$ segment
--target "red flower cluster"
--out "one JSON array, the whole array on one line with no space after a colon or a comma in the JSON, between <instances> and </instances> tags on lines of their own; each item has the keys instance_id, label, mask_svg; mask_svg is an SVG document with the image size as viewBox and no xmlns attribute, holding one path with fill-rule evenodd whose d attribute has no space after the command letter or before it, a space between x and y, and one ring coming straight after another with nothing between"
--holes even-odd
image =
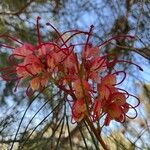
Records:
<instances>
[{"instance_id":1,"label":"red flower cluster","mask_svg":"<svg viewBox=\"0 0 150 150\"><path fill-rule=\"evenodd\" d=\"M28 86L27 91L27 95L29 90L35 91L44 89L48 84L49 81L53 82L58 88L64 91L64 93L68 94L72 99L68 99L72 112L72 121L77 122L81 121L85 116L90 118L93 122L98 121L101 117L105 116L105 120L104 124L108 126L111 120L115 120L120 122L124 122L127 116L127 112L131 109L135 109L139 104L139 100L134 96L130 94L123 89L117 88L117 85L121 84L124 80L127 74L123 71L116 71L113 64L123 62L133 64L142 70L139 66L133 63L121 60L117 60L115 56L112 60L108 60L109 55L102 56L100 52L100 47L110 41L114 39L121 38L134 38L131 36L119 36L112 38L105 42L97 46L93 46L89 41L89 39L92 35L92 25L88 32L76 30L67 31L62 34L59 33L51 24L47 23L47 25L51 26L55 31L58 38L50 42L45 42L41 41L39 29L38 22L40 18L38 17L37 21L37 25L38 43L36 46L28 43L22 43L13 37L7 36L10 39L22 45L16 48L6 45L0 45L4 47L13 49L12 54L9 58L10 61L13 66L0 69L1 73L1 77L6 80L13 80L17 81L15 90L21 82L26 81ZM75 44L71 43L73 38L81 34L87 36L85 43L81 43ZM127 98L130 96L136 98L138 102L136 106L132 106L127 102ZM123 74L123 79L118 84L117 81L116 76ZM78 46L82 47L82 52L77 54L74 50L77 49L77 45ZM68 33L71 35L66 39L62 38ZM2 35L1 37L6 37L6 35Z\"/></svg>"}]
</instances>

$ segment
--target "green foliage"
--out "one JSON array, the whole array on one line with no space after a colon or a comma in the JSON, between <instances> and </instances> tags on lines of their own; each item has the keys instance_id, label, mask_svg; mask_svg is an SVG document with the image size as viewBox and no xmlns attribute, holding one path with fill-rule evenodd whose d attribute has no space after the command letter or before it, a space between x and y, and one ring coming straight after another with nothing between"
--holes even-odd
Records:
<instances>
[{"instance_id":1,"label":"green foliage","mask_svg":"<svg viewBox=\"0 0 150 150\"><path fill-rule=\"evenodd\" d=\"M0 20L0 34L2 34L6 32L7 32L7 27L5 26L5 22L1 17Z\"/></svg>"},{"instance_id":2,"label":"green foliage","mask_svg":"<svg viewBox=\"0 0 150 150\"><path fill-rule=\"evenodd\" d=\"M21 8L26 4L27 0L6 0L1 2L3 7L8 10L12 11L16 12L15 11L20 9Z\"/></svg>"},{"instance_id":3,"label":"green foliage","mask_svg":"<svg viewBox=\"0 0 150 150\"><path fill-rule=\"evenodd\" d=\"M8 54L6 53L0 53L0 68L2 68L10 65L9 61L8 60Z\"/></svg>"},{"instance_id":4,"label":"green foliage","mask_svg":"<svg viewBox=\"0 0 150 150\"><path fill-rule=\"evenodd\" d=\"M22 23L20 24L19 24L17 32L18 37L22 40L20 41L23 41L34 44L36 45L37 43L37 39L35 33L35 29L29 28L26 26L24 26L26 25Z\"/></svg>"},{"instance_id":5,"label":"green foliage","mask_svg":"<svg viewBox=\"0 0 150 150\"><path fill-rule=\"evenodd\" d=\"M46 3L48 0L41 0L37 0L37 3ZM49 0L49 1L53 1L51 0Z\"/></svg>"}]
</instances>

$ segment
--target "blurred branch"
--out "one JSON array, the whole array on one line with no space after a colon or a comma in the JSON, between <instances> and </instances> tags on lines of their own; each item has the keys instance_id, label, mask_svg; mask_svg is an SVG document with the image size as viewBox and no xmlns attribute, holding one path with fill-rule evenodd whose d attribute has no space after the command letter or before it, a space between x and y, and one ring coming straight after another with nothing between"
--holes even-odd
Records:
<instances>
[{"instance_id":1,"label":"blurred branch","mask_svg":"<svg viewBox=\"0 0 150 150\"><path fill-rule=\"evenodd\" d=\"M0 143L3 144L9 144L14 142L14 143L18 142L16 143L22 143L27 139L17 139L19 140L16 139L15 141L11 139L7 140L0 140ZM43 139L39 138L35 138L37 139L30 139L29 138L28 143L34 143L40 140L46 140L48 138L41 138Z\"/></svg>"},{"instance_id":2,"label":"blurred branch","mask_svg":"<svg viewBox=\"0 0 150 150\"><path fill-rule=\"evenodd\" d=\"M73 138L73 137L79 130L79 125L81 127L83 122L82 121L80 122L79 123L71 132L70 130L70 134L66 137L62 138L60 145L61 146L67 143L68 142L70 137Z\"/></svg>"},{"instance_id":3,"label":"blurred branch","mask_svg":"<svg viewBox=\"0 0 150 150\"><path fill-rule=\"evenodd\" d=\"M117 45L115 46L124 50L130 50L135 52L139 54L145 58L149 60L150 60L150 48L148 47L140 48L136 48L127 46L123 46L115 44Z\"/></svg>"},{"instance_id":4,"label":"blurred branch","mask_svg":"<svg viewBox=\"0 0 150 150\"><path fill-rule=\"evenodd\" d=\"M29 5L33 2L37 0L31 0L25 4L21 9L15 12L0 12L0 15L18 15L24 12L28 6L31 6Z\"/></svg>"}]
</instances>

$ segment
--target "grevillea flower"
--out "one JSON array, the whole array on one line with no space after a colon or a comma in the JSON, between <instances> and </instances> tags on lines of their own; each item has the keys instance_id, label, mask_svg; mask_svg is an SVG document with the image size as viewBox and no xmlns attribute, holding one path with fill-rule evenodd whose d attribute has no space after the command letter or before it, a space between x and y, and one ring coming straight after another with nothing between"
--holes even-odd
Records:
<instances>
[{"instance_id":1,"label":"grevillea flower","mask_svg":"<svg viewBox=\"0 0 150 150\"><path fill-rule=\"evenodd\" d=\"M116 89L113 85L117 84L116 83L116 79L115 75L111 74L106 75L103 79L102 79L100 84L96 85L99 86L97 88L100 94L101 99L108 99L109 95L114 92L116 91Z\"/></svg>"},{"instance_id":2,"label":"grevillea flower","mask_svg":"<svg viewBox=\"0 0 150 150\"><path fill-rule=\"evenodd\" d=\"M13 56L18 59L24 59L25 57L34 53L35 47L32 45L28 43L23 44L21 47L19 47L14 49L12 53Z\"/></svg>"},{"instance_id":3,"label":"grevillea flower","mask_svg":"<svg viewBox=\"0 0 150 150\"><path fill-rule=\"evenodd\" d=\"M82 120L83 119L85 115L87 115L86 105L84 101L84 99L77 99L74 103L72 107L72 111L73 119L78 122Z\"/></svg>"},{"instance_id":4,"label":"grevillea flower","mask_svg":"<svg viewBox=\"0 0 150 150\"><path fill-rule=\"evenodd\" d=\"M80 81L81 80L76 80L73 84L73 88L75 92L76 97L78 98L82 98L86 96L88 96L89 93L88 92L90 91L90 87L88 82L86 80Z\"/></svg>"},{"instance_id":5,"label":"grevillea flower","mask_svg":"<svg viewBox=\"0 0 150 150\"><path fill-rule=\"evenodd\" d=\"M106 121L108 125L111 119L114 119L121 122L124 121L125 115L125 113L127 113L129 109L129 106L127 110L126 108L128 107L124 107L128 105L126 102L126 98L124 93L118 92L111 94L109 98L106 101L103 106L103 112L107 114L107 115L105 122L106 124ZM108 121L107 119L108 117L109 119Z\"/></svg>"},{"instance_id":6,"label":"grevillea flower","mask_svg":"<svg viewBox=\"0 0 150 150\"><path fill-rule=\"evenodd\" d=\"M36 78L31 79L30 84L31 88L33 91L36 90L41 89L41 90L47 85L49 77L49 75L45 73L46 74L44 74L40 76L34 77Z\"/></svg>"},{"instance_id":7,"label":"grevillea flower","mask_svg":"<svg viewBox=\"0 0 150 150\"><path fill-rule=\"evenodd\" d=\"M99 56L100 50L99 52L99 47L95 46L96 47L92 47L92 45L87 45L87 47L84 47L83 51L82 49L82 54L81 54L83 59L88 60L89 60L96 57L97 56Z\"/></svg>"},{"instance_id":8,"label":"grevillea flower","mask_svg":"<svg viewBox=\"0 0 150 150\"><path fill-rule=\"evenodd\" d=\"M10 36L2 35L1 34L0 38L8 38L13 41L20 45L17 47L13 47L9 45L0 44L1 46L7 48L12 49L12 53L9 58L10 63L12 66L5 67L0 69L1 73L1 77L6 80L16 81L15 91L20 83L20 82L27 81L27 91L32 90L33 92L39 90L39 91L43 89L51 82L58 88L71 97L71 100L66 97L66 102L68 102L70 106L72 115L72 122L78 122L87 117L93 122L101 120L102 117L105 117L104 125L109 125L111 120L115 120L119 122L125 122L126 117L133 118L137 116L137 114L133 117L128 116L127 114L130 109L132 109L136 112L136 108L139 104L139 99L134 96L130 94L125 90L117 87L119 85L125 80L126 76L126 72L114 69L114 65L117 63L128 63L136 66L142 71L141 67L134 63L123 60L118 60L112 53L112 60L107 59L110 55L102 55L100 50L102 46L103 46L112 40L122 38L131 38L129 39L135 38L129 35L119 35L108 40L98 45L95 45L90 42L90 38L92 35L93 26L91 26L89 31L71 30L65 32L61 34L58 30L49 23L45 24L51 27L55 31L57 38L52 41L43 42L40 35L39 22L40 17L38 17L36 26L37 32L37 44L33 45L30 43L23 43L16 38ZM84 43L73 43L73 38L82 34L87 37ZM138 104L135 106L133 106L126 101L131 96L138 100ZM80 53L75 53L79 46L83 51ZM116 80L118 75L122 76L122 80L119 82ZM64 36L69 33L68 37L64 39Z\"/></svg>"}]
</instances>

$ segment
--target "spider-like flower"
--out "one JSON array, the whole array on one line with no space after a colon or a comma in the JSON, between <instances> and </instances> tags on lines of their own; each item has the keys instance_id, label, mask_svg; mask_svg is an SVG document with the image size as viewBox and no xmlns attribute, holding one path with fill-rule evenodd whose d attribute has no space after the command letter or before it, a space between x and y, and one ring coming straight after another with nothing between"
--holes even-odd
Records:
<instances>
[{"instance_id":1,"label":"spider-like flower","mask_svg":"<svg viewBox=\"0 0 150 150\"><path fill-rule=\"evenodd\" d=\"M21 82L27 82L27 95L29 90L36 91L44 89L48 84L49 82L53 82L57 87L72 98L72 100L66 98L70 106L72 115L72 122L78 122L87 117L94 122L99 120L105 116L104 125L109 125L111 120L115 120L119 122L124 122L127 117L132 118L127 115L129 109L133 109L136 113L135 118L137 115L136 108L139 104L139 99L129 93L123 89L116 87L120 84L125 80L126 76L125 71L117 71L114 67L115 63L129 63L134 65L142 71L141 67L134 63L123 60L119 60L113 55L112 59L108 59L109 55L102 55L100 50L101 46L103 46L112 40L120 38L134 38L129 35L120 35L112 38L98 45L95 45L89 42L92 35L93 26L91 26L89 31L71 30L65 32L61 34L58 31L58 30L49 23L45 25L50 26L55 30L57 37L55 40L46 42L42 41L40 34L39 26L39 22L40 16L37 19L37 45L33 45L30 43L23 43L14 37L3 35L0 36L2 38L8 38L13 41L20 45L17 47L12 47L8 45L1 44L2 47L8 48L12 49L12 53L9 58L11 66L0 69L1 73L1 77L6 80L16 81L15 91ZM87 37L84 43L73 43L73 38L81 34ZM137 99L138 103L136 106L133 106L127 102L129 95ZM75 50L79 45L82 49L81 53L75 53ZM123 77L121 81L117 83L117 76L122 74ZM64 39L64 36L69 33L69 37Z\"/></svg>"}]
</instances>

